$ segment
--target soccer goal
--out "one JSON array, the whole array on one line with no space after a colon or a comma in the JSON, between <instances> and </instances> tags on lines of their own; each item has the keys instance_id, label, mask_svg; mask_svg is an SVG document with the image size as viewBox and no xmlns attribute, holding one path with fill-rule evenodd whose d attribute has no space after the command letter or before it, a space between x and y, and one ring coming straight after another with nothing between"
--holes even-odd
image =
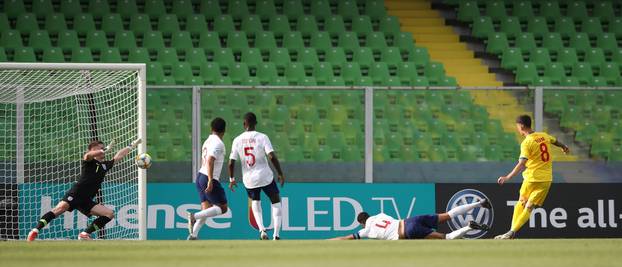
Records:
<instances>
[{"instance_id":1,"label":"soccer goal","mask_svg":"<svg viewBox=\"0 0 622 267\"><path fill-rule=\"evenodd\" d=\"M133 158L146 150L146 84L144 64L16 63L0 63L0 239L24 239L39 217L51 209L76 180L80 173L80 162L90 140L97 139L107 143L115 139L117 145L112 153L137 138L142 138L142 144L108 173L96 198L101 203L114 209L116 216L97 237L104 239L146 239L146 171L134 166ZM39 237L43 239L74 239L88 223L87 218L76 210L60 216L44 229ZM112 158L110 151L105 157Z\"/></svg>"}]
</instances>

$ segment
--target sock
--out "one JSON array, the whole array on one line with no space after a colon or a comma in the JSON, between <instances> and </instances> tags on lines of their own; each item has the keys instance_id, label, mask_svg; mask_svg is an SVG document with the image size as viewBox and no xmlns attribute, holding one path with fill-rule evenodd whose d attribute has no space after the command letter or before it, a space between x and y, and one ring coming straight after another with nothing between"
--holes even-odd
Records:
<instances>
[{"instance_id":1,"label":"sock","mask_svg":"<svg viewBox=\"0 0 622 267\"><path fill-rule=\"evenodd\" d=\"M197 220L194 225L193 228L192 236L195 237L197 237L200 230L205 223L207 218L201 218Z\"/></svg>"},{"instance_id":2,"label":"sock","mask_svg":"<svg viewBox=\"0 0 622 267\"><path fill-rule=\"evenodd\" d=\"M54 212L49 211L41 217L37 224L36 228L40 230L41 229L43 228L57 216L53 213Z\"/></svg>"},{"instance_id":3,"label":"sock","mask_svg":"<svg viewBox=\"0 0 622 267\"><path fill-rule=\"evenodd\" d=\"M194 216L196 219L200 219L209 217L213 217L222 214L222 210L220 207L216 206L213 206L209 208L198 212L194 214Z\"/></svg>"},{"instance_id":4,"label":"sock","mask_svg":"<svg viewBox=\"0 0 622 267\"><path fill-rule=\"evenodd\" d=\"M468 226L464 226L466 227L461 228L450 233L446 234L446 239L458 239L464 236L468 231L473 230Z\"/></svg>"},{"instance_id":5,"label":"sock","mask_svg":"<svg viewBox=\"0 0 622 267\"><path fill-rule=\"evenodd\" d=\"M274 229L273 237L278 237L279 235L281 224L282 219L281 210L281 202L279 202L271 205L272 219L273 219Z\"/></svg>"},{"instance_id":6,"label":"sock","mask_svg":"<svg viewBox=\"0 0 622 267\"><path fill-rule=\"evenodd\" d=\"M512 231L515 233L530 219L531 209L523 209L522 211L515 220L513 219L511 230Z\"/></svg>"},{"instance_id":7,"label":"sock","mask_svg":"<svg viewBox=\"0 0 622 267\"><path fill-rule=\"evenodd\" d=\"M447 212L451 219L452 217L452 220L455 216L464 214L473 209L481 206L480 202L476 202L468 204L467 204L456 207Z\"/></svg>"},{"instance_id":8,"label":"sock","mask_svg":"<svg viewBox=\"0 0 622 267\"><path fill-rule=\"evenodd\" d=\"M111 219L105 216L101 216L97 218L86 228L85 232L89 234L90 234L98 230L103 228Z\"/></svg>"},{"instance_id":9,"label":"sock","mask_svg":"<svg viewBox=\"0 0 622 267\"><path fill-rule=\"evenodd\" d=\"M265 229L263 223L262 214L262 210L260 201L253 200L251 203L251 206L255 220L260 231L265 231Z\"/></svg>"},{"instance_id":10,"label":"sock","mask_svg":"<svg viewBox=\"0 0 622 267\"><path fill-rule=\"evenodd\" d=\"M512 220L511 229L515 229L515 225L521 213L522 214L524 210L524 206L523 205L519 200L514 207L513 215Z\"/></svg>"}]
</instances>

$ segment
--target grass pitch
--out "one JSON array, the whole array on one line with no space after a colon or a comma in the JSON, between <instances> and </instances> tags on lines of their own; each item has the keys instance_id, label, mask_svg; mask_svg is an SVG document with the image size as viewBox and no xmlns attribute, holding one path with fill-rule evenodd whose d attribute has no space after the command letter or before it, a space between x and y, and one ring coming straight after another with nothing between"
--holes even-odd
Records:
<instances>
[{"instance_id":1,"label":"grass pitch","mask_svg":"<svg viewBox=\"0 0 622 267\"><path fill-rule=\"evenodd\" d=\"M209 241L96 241L90 242L68 241L0 242L0 266L6 267L15 266L87 266L92 267L103 266L108 267L129 266L133 267L148 266L193 266L247 266L305 266L322 267L345 266L383 266L387 267L404 266L475 266L479 267L492 266L498 267L527 266L565 267L572 266L622 266L622 239L525 239L523 240L459 240L443 241L439 240L379 241L368 240L364 241L231 241L227 240Z\"/></svg>"}]
</instances>

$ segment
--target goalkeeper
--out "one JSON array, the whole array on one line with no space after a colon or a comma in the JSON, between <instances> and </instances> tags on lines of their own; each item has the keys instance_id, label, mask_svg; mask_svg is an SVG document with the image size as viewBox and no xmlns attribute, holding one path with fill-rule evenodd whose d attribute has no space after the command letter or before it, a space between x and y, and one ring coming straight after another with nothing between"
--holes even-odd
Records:
<instances>
[{"instance_id":1,"label":"goalkeeper","mask_svg":"<svg viewBox=\"0 0 622 267\"><path fill-rule=\"evenodd\" d=\"M77 210L88 217L92 215L98 216L85 230L78 235L78 240L91 240L91 233L104 227L110 221L114 218L114 211L92 200L99 190L106 174L113 166L141 143L141 139L137 139L128 146L118 151L112 160L105 161L105 152L111 149L114 144L114 141L105 147L103 142L96 140L89 143L88 148L88 152L84 154L81 163L81 173L77 182L68 190L64 196L53 209L42 216L38 222L35 228L30 231L27 238L28 241L34 241L38 235L39 231L52 221L55 218L67 211Z\"/></svg>"}]
</instances>

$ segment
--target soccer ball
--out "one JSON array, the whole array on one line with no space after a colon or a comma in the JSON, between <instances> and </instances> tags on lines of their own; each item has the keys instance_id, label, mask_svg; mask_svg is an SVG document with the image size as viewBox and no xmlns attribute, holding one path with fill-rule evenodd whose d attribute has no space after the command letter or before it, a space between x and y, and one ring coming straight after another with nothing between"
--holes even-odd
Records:
<instances>
[{"instance_id":1,"label":"soccer ball","mask_svg":"<svg viewBox=\"0 0 622 267\"><path fill-rule=\"evenodd\" d=\"M152 162L151 157L150 155L146 153L142 153L135 158L135 165L142 169L147 169L151 166Z\"/></svg>"}]
</instances>

